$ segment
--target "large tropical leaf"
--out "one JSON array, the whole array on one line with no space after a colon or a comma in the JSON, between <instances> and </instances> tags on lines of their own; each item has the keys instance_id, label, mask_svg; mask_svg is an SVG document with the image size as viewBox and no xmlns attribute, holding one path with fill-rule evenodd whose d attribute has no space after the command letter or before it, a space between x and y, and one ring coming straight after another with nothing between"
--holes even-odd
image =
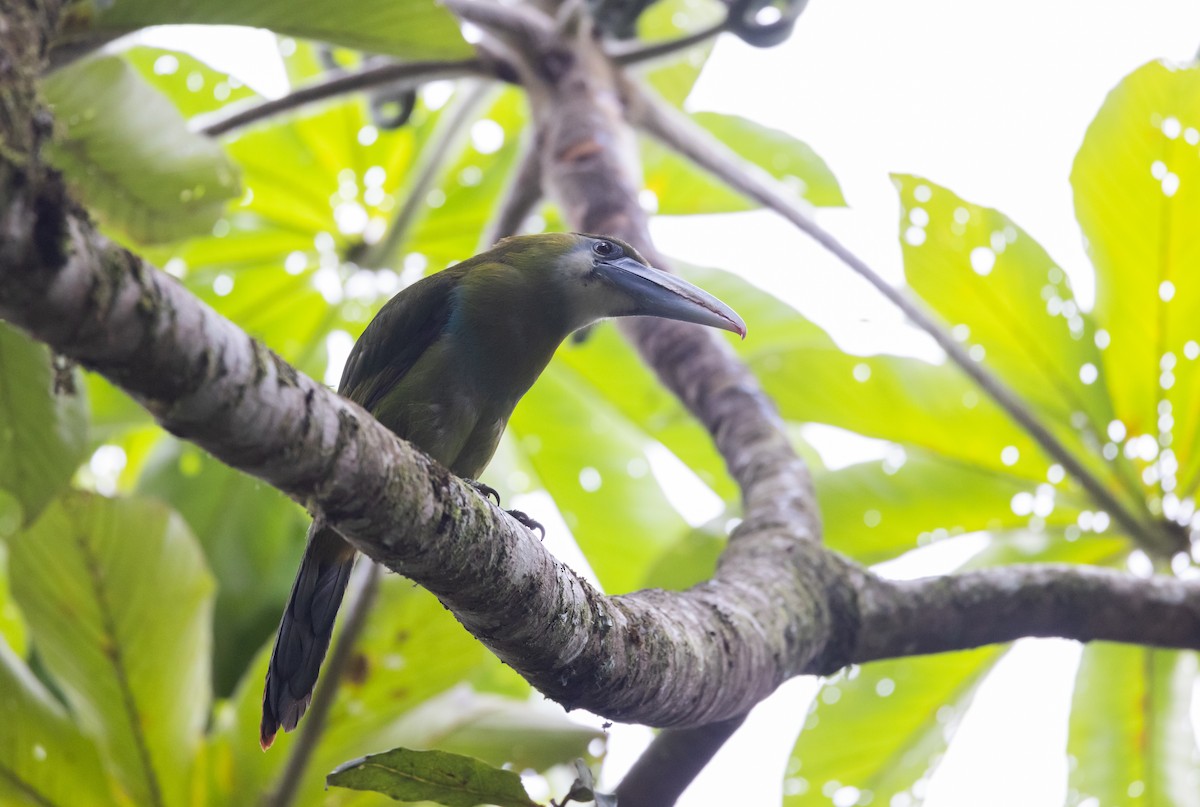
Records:
<instances>
[{"instance_id":1,"label":"large tropical leaf","mask_svg":"<svg viewBox=\"0 0 1200 807\"><path fill-rule=\"evenodd\" d=\"M1196 450L1200 427L1200 337L1195 325L1200 318L1200 238L1194 223L1200 218L1200 163L1195 159L1200 136L1200 67L1152 62L1133 72L1111 92L1088 130L1071 172L1076 211L1097 276L1096 323L1106 331L1109 344L1104 353L1104 377L1122 433L1130 439L1145 436L1174 452L1157 474L1163 477L1162 492L1184 498L1194 494L1200 481L1200 451Z\"/></svg>"},{"instance_id":2,"label":"large tropical leaf","mask_svg":"<svg viewBox=\"0 0 1200 807\"><path fill-rule=\"evenodd\" d=\"M109 55L79 63L54 73L44 83L44 92L66 134L54 143L48 154L92 210L115 232L144 244L165 242L210 230L228 201L240 193L238 172L216 142L189 131L183 118L159 92L147 85L126 62Z\"/></svg>"},{"instance_id":3,"label":"large tropical leaf","mask_svg":"<svg viewBox=\"0 0 1200 807\"><path fill-rule=\"evenodd\" d=\"M213 583L196 544L182 520L160 504L140 499L112 500L84 493L69 493L56 500L31 527L10 541L13 593L27 621L40 656L83 729L96 738L120 782L136 804L171 806L190 803L192 773L209 709L209 658Z\"/></svg>"},{"instance_id":4,"label":"large tropical leaf","mask_svg":"<svg viewBox=\"0 0 1200 807\"><path fill-rule=\"evenodd\" d=\"M87 446L87 404L76 373L68 370L56 372L49 349L6 324L0 322L0 494L7 494L6 503L19 506L14 526L23 520L28 523L38 516L44 506L65 487L85 454ZM3 515L5 506L0 503L0 521L8 521ZM58 382L60 374L65 387Z\"/></svg>"},{"instance_id":5,"label":"large tropical leaf","mask_svg":"<svg viewBox=\"0 0 1200 807\"><path fill-rule=\"evenodd\" d=\"M214 460L196 448L170 439L162 441L139 479L138 491L169 501L190 526L204 552L208 565L220 583L215 602L215 625L212 667L217 694L230 694L261 644L275 632L303 549L308 520L304 510L275 490Z\"/></svg>"}]
</instances>

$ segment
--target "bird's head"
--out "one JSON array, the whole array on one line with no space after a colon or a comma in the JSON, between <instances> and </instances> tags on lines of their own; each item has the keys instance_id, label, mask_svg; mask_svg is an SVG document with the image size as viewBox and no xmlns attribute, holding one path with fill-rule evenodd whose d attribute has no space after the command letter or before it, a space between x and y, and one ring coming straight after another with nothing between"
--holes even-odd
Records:
<instances>
[{"instance_id":1,"label":"bird's head","mask_svg":"<svg viewBox=\"0 0 1200 807\"><path fill-rule=\"evenodd\" d=\"M651 316L704 325L731 331L745 337L747 328L740 316L717 298L678 277L654 268L628 243L614 237L571 233L560 233L509 238L504 245L518 248L528 256L523 262L529 265L537 264L546 274L545 282L554 284L559 297L569 309L569 317L573 327L580 327L605 318L627 316Z\"/></svg>"}]
</instances>

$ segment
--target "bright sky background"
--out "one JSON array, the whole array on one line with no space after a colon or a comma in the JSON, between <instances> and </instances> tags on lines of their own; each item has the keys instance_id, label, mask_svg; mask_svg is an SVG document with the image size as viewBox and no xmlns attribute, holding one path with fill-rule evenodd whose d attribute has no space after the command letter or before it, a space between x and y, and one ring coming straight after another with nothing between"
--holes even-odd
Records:
<instances>
[{"instance_id":1,"label":"bright sky background","mask_svg":"<svg viewBox=\"0 0 1200 807\"><path fill-rule=\"evenodd\" d=\"M1074 217L1068 173L1085 128L1109 90L1125 75L1150 58L1191 59L1200 45L1200 4L1192 0L1010 0L1004 3L971 3L954 0L812 0L791 41L775 49L757 50L723 37L688 104L691 109L737 113L802 138L827 160L845 190L851 209L819 212L818 218L888 279L901 282L896 196L887 174L892 171L920 174L971 201L1001 209L1041 242L1073 279L1080 302L1090 304L1093 284ZM1066 718L1078 646L1064 641L1023 642L1001 665L963 722L956 743L926 789L929 807L1043 807L1062 805L1066 790ZM909 328L877 293L770 213L656 220L653 232L659 248L670 255L739 272L783 297L854 352L902 351L930 357L938 355L927 338ZM793 681L762 705L680 802L683 807L778 804L783 767L814 690L811 680ZM197 47L195 36L154 35L155 44L193 49L217 67L235 70L257 87L278 88L282 73L247 73L247 50L224 38L219 52ZM639 752L647 732L616 729L604 784L611 784ZM811 439L835 466L863 458L874 446L817 431ZM932 574L956 558L942 557L920 570Z\"/></svg>"}]
</instances>

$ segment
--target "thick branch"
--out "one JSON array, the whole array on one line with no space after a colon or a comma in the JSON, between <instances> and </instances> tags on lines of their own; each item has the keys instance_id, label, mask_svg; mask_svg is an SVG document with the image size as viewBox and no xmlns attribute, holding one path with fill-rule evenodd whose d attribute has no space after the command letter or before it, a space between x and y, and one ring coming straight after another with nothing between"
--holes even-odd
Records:
<instances>
[{"instance_id":1,"label":"thick branch","mask_svg":"<svg viewBox=\"0 0 1200 807\"><path fill-rule=\"evenodd\" d=\"M1177 542L1150 524L1144 523L1119 500L1050 430L1003 381L982 364L970 358L965 349L917 303L892 286L856 255L820 226L776 183L750 167L729 149L673 108L644 89L628 83L625 90L631 95L631 111L638 123L650 134L724 181L731 187L784 217L877 289L918 327L930 335L951 359L1083 487L1097 504L1112 515L1127 533L1145 547L1158 553L1178 551Z\"/></svg>"},{"instance_id":2,"label":"thick branch","mask_svg":"<svg viewBox=\"0 0 1200 807\"><path fill-rule=\"evenodd\" d=\"M255 100L222 108L216 112L198 117L192 121L192 128L197 132L215 137L270 117L292 111L312 103L353 92L384 86L400 89L412 89L430 81L459 78L472 75L485 76L494 74L485 61L479 58L450 62L435 61L425 62L389 63L324 78L298 88L281 98L263 101Z\"/></svg>"},{"instance_id":3,"label":"thick branch","mask_svg":"<svg viewBox=\"0 0 1200 807\"><path fill-rule=\"evenodd\" d=\"M1143 578L1102 568L1061 564L1041 564L1001 567L942 577L903 581L867 579L859 592L862 624L853 658L855 662L964 649L1026 637L1070 637L1080 641L1101 640L1164 647L1194 647L1200 643L1200 580L1183 581L1165 576Z\"/></svg>"}]
</instances>

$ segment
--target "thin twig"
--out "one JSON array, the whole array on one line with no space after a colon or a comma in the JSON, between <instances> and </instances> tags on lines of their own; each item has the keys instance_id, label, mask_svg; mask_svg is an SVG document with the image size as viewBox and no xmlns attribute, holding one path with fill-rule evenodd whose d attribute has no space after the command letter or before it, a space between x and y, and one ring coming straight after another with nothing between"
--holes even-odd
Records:
<instances>
[{"instance_id":1,"label":"thin twig","mask_svg":"<svg viewBox=\"0 0 1200 807\"><path fill-rule=\"evenodd\" d=\"M1053 434L1010 388L982 364L973 360L956 340L915 302L887 282L861 259L818 224L792 200L791 196L772 180L749 169L740 157L650 91L629 81L627 89L633 121L668 147L680 153L733 188L782 216L877 289L918 327L931 336L953 361L977 384L1089 493L1097 505L1101 507L1145 548L1158 552L1174 549L1175 542L1138 518Z\"/></svg>"},{"instance_id":2,"label":"thin twig","mask_svg":"<svg viewBox=\"0 0 1200 807\"><path fill-rule=\"evenodd\" d=\"M668 56L707 43L727 28L727 20L722 21L674 39L648 44L640 44L630 47L611 47L605 51L615 63L621 65L631 65L640 64Z\"/></svg>"},{"instance_id":3,"label":"thin twig","mask_svg":"<svg viewBox=\"0 0 1200 807\"><path fill-rule=\"evenodd\" d=\"M427 207L426 197L440 176L449 157L460 150L465 130L490 92L486 82L461 87L462 96L451 101L452 106L445 111L427 141L429 145L421 152L410 173L411 180L402 191L403 201L384 238L368 250L362 258L362 263L370 268L382 266L393 257Z\"/></svg>"},{"instance_id":4,"label":"thin twig","mask_svg":"<svg viewBox=\"0 0 1200 807\"><path fill-rule=\"evenodd\" d=\"M294 110L311 103L354 92L390 84L399 89L414 88L431 81L469 76L487 76L496 74L483 59L473 58L456 61L434 61L384 64L327 77L301 87L278 99L234 104L213 113L196 117L191 122L192 129L199 133L215 137L270 117Z\"/></svg>"},{"instance_id":5,"label":"thin twig","mask_svg":"<svg viewBox=\"0 0 1200 807\"><path fill-rule=\"evenodd\" d=\"M294 802L308 765L323 734L331 708L336 698L341 681L349 667L357 641L363 630L377 594L383 567L367 560L369 567L360 578L361 582L357 595L347 610L338 639L333 650L325 664L305 720L291 748L286 764L278 776L276 789L264 795L262 807L289 807Z\"/></svg>"},{"instance_id":6,"label":"thin twig","mask_svg":"<svg viewBox=\"0 0 1200 807\"><path fill-rule=\"evenodd\" d=\"M746 715L727 720L691 729L668 729L658 734L621 781L616 790L619 807L671 807L725 743L743 723Z\"/></svg>"},{"instance_id":7,"label":"thin twig","mask_svg":"<svg viewBox=\"0 0 1200 807\"><path fill-rule=\"evenodd\" d=\"M495 216L490 223L482 239L481 248L486 250L501 239L517 233L543 196L541 181L541 158L535 137L529 137L524 144L518 167Z\"/></svg>"}]
</instances>

